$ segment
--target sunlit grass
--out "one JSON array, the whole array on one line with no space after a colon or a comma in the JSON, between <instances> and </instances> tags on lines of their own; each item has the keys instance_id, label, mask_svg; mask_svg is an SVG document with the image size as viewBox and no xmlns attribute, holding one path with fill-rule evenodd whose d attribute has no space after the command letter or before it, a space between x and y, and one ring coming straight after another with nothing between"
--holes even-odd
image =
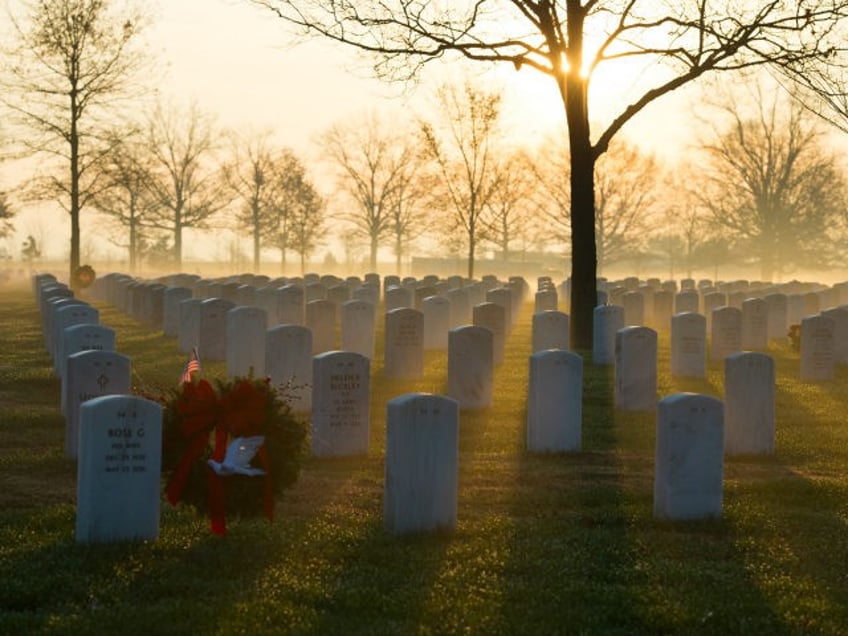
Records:
<instances>
[{"instance_id":1,"label":"sunlit grass","mask_svg":"<svg viewBox=\"0 0 848 636\"><path fill-rule=\"evenodd\" d=\"M619 412L611 406L612 369L585 364L583 452L535 456L524 451L531 306L525 306L507 344L506 361L495 370L495 404L488 410L461 413L458 524L454 531L394 538L383 530L382 515L386 401L406 391L445 392L446 351L426 352L424 377L415 381L387 381L382 372L382 320L372 367L370 451L368 457L306 461L297 484L279 501L275 522L231 519L226 539L211 536L205 519L186 508L163 505L159 541L84 547L73 542L75 465L63 456L63 421L58 409L60 389L41 341L40 323L28 288L0 290L0 633L91 634L113 633L482 634L841 634L848 625L848 430L848 371L840 369L834 382L807 385L798 380L798 354L782 342L769 346L777 366L777 451L773 457L739 457L725 461L724 513L720 520L691 523L661 523L652 519L654 414ZM174 340L150 331L108 305L99 304L102 323L116 330L119 350L132 358L135 388L155 393L175 385L185 361ZM668 334L659 334L658 381L660 396L683 390L723 395L723 364L710 362L703 381L670 377ZM206 376L224 375L224 363L203 362Z\"/></svg>"}]
</instances>

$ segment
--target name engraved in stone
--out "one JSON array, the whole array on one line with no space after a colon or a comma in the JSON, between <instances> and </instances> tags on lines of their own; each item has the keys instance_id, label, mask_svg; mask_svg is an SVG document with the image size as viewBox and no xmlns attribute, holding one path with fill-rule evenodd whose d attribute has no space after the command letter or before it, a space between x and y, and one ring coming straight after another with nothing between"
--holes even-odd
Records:
<instances>
[{"instance_id":1,"label":"name engraved in stone","mask_svg":"<svg viewBox=\"0 0 848 636\"><path fill-rule=\"evenodd\" d=\"M330 376L330 389L336 391L350 391L359 389L360 385L360 379L359 374L334 374Z\"/></svg>"}]
</instances>

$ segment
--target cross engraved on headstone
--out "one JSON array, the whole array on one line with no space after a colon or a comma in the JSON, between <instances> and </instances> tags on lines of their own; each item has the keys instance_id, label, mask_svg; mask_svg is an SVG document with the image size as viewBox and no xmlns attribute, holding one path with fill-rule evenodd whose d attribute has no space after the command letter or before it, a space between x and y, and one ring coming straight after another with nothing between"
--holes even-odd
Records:
<instances>
[{"instance_id":1,"label":"cross engraved on headstone","mask_svg":"<svg viewBox=\"0 0 848 636\"><path fill-rule=\"evenodd\" d=\"M102 374L98 377L97 382L98 386L100 387L101 391L105 391L106 386L109 384L109 378L104 374Z\"/></svg>"}]
</instances>

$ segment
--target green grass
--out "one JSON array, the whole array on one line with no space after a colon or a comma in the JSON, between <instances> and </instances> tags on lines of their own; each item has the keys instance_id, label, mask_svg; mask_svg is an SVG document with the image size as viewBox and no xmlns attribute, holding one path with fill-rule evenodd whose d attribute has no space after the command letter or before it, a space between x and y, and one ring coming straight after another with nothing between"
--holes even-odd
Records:
<instances>
[{"instance_id":1,"label":"green grass","mask_svg":"<svg viewBox=\"0 0 848 636\"><path fill-rule=\"evenodd\" d=\"M87 546L74 543L75 467L63 457L63 420L59 412L59 385L43 346L35 304L26 287L0 289L0 568L0 634L10 634L672 634L845 634L848 628L848 371L840 369L834 381L822 384L799 383L797 353L781 343L771 346L777 365L777 452L772 458L744 457L725 461L724 511L721 520L686 523L656 522L652 517L654 415L616 411L611 405L611 369L585 365L583 453L540 456L524 452L526 395L531 308L527 305L507 345L506 362L495 371L495 406L480 413L461 413L458 528L451 532L393 537L382 526L383 465L386 400L408 391L444 392L446 381L446 354L428 352L424 379L413 383L383 380L380 344L372 367L371 448L368 458L305 461L298 483L278 503L276 521L231 519L227 538L211 536L206 519L187 509L163 504L160 538L153 542ZM149 331L111 307L99 303L102 323L116 330L119 350L133 359L134 385L153 392L174 385L185 361L174 340ZM659 335L659 394L687 390L723 395L723 366L710 362L706 380L677 380L668 374L668 334ZM223 375L222 363L205 363L205 375Z\"/></svg>"}]
</instances>

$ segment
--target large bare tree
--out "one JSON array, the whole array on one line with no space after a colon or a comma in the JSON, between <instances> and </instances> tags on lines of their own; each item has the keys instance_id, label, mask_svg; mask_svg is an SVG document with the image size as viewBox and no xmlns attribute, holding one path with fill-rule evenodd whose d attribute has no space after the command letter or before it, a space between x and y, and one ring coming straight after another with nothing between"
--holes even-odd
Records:
<instances>
[{"instance_id":1,"label":"large bare tree","mask_svg":"<svg viewBox=\"0 0 848 636\"><path fill-rule=\"evenodd\" d=\"M437 121L421 121L421 129L424 149L434 164L434 176L433 205L441 207L453 229L464 234L467 260L467 277L473 278L477 247L487 223L486 216L497 179L495 146L498 141L498 122L500 115L501 93L485 91L467 80L461 84L444 84L436 91L439 112Z\"/></svg>"},{"instance_id":2,"label":"large bare tree","mask_svg":"<svg viewBox=\"0 0 848 636\"><path fill-rule=\"evenodd\" d=\"M105 157L99 169L101 184L92 201L94 207L115 221L121 230L126 230L126 241L114 241L128 250L129 270L135 272L142 258L146 241L148 218L158 207L158 202L152 191L153 156L139 135L127 135L127 128L112 132L111 150Z\"/></svg>"},{"instance_id":3,"label":"large bare tree","mask_svg":"<svg viewBox=\"0 0 848 636\"><path fill-rule=\"evenodd\" d=\"M663 177L661 167L654 157L642 151L635 145L621 138L613 142L609 151L595 163L595 235L597 266L598 273L605 273L609 266L633 257L640 253L657 208L658 193ZM542 142L532 163L535 177L540 186L533 195L548 225L550 234L555 240L564 241L570 236L571 224L567 221L571 202L571 190L566 179L571 170L568 147L561 137L548 135Z\"/></svg>"},{"instance_id":4,"label":"large bare tree","mask_svg":"<svg viewBox=\"0 0 848 636\"><path fill-rule=\"evenodd\" d=\"M182 267L183 233L186 228L207 228L211 217L228 206L233 198L215 158L215 131L211 118L194 103L184 110L171 106L163 106L160 102L148 117L147 142L155 158L154 176L152 187L159 206L151 218L151 226L170 232L173 239L173 265L178 269Z\"/></svg>"},{"instance_id":5,"label":"large bare tree","mask_svg":"<svg viewBox=\"0 0 848 636\"><path fill-rule=\"evenodd\" d=\"M276 208L278 203L281 181L276 173L277 169L275 151L268 146L269 132L233 135L232 158L224 168L224 175L239 204L235 219L240 227L249 230L252 242L253 271L258 274L261 269L261 249L264 243L263 236L268 234L270 226L274 225Z\"/></svg>"},{"instance_id":6,"label":"large bare tree","mask_svg":"<svg viewBox=\"0 0 848 636\"><path fill-rule=\"evenodd\" d=\"M594 165L621 129L652 102L709 73L734 72L747 67L766 65L801 73L814 62L828 63L848 42L836 30L848 12L848 0L823 2L768 0L757 2L680 2L649 0L473 0L450 2L422 2L418 0L249 0L268 9L306 35L322 36L374 55L377 75L408 80L430 60L463 58L474 62L505 63L542 72L556 84L564 109L570 153L571 296L571 338L574 348L591 349L593 310L596 300L596 270ZM618 63L626 65L618 77L639 75L643 80L594 135L592 129L594 99L589 89L593 76ZM660 73L640 73L645 69L661 69Z\"/></svg>"},{"instance_id":7,"label":"large bare tree","mask_svg":"<svg viewBox=\"0 0 848 636\"><path fill-rule=\"evenodd\" d=\"M414 137L408 133L404 134L403 126L372 113L344 124L336 124L322 135L319 142L325 157L331 162L336 170L337 183L344 204L350 203L350 210L337 215L343 220L351 224L358 234L367 238L369 246L369 268L376 271L378 251L381 241L392 233L393 223L393 210L397 210L397 202L407 181L407 176L416 161L417 151L411 141Z\"/></svg>"},{"instance_id":8,"label":"large bare tree","mask_svg":"<svg viewBox=\"0 0 848 636\"><path fill-rule=\"evenodd\" d=\"M53 172L44 175L38 187L29 189L41 198L56 199L69 214L71 227L69 264L71 279L80 262L80 216L97 190L97 165L109 148L108 140L101 133L122 99L139 92L136 73L144 57L134 46L144 17L137 8L125 2L108 2L104 0L39 0L23 4L25 14L10 16L17 38L14 49L8 52L0 99L29 134L17 138L29 152L50 156L56 159L55 168L64 164L64 174Z\"/></svg>"},{"instance_id":9,"label":"large bare tree","mask_svg":"<svg viewBox=\"0 0 848 636\"><path fill-rule=\"evenodd\" d=\"M701 205L710 212L715 222L729 231L746 251L759 261L762 280L769 280L794 268L827 265L833 256L835 234L845 208L846 180L836 155L825 146L822 133L801 105L773 93L767 98L761 88L754 93L755 111L746 116L743 105L730 101L721 108L727 116L728 125L721 129L717 123L715 138L703 144L707 160L698 189Z\"/></svg>"},{"instance_id":10,"label":"large bare tree","mask_svg":"<svg viewBox=\"0 0 848 636\"><path fill-rule=\"evenodd\" d=\"M490 213L487 218L486 239L499 249L502 261L510 260L512 244L521 239L527 239L535 226L533 214L535 208L532 202L533 189L535 181L530 159L524 150L514 150L501 156L497 162L495 180L492 193L487 203Z\"/></svg>"}]
</instances>

